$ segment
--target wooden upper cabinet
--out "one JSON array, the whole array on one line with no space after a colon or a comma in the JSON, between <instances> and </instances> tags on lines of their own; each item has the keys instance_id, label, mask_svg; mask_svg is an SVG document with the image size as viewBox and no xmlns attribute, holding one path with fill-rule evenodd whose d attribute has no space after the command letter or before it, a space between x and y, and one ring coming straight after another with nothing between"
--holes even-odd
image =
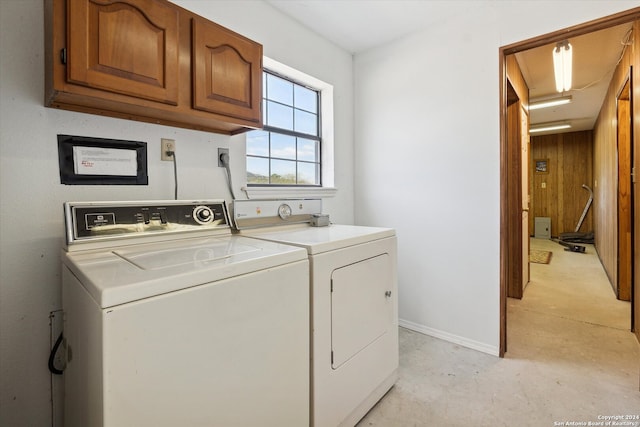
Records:
<instances>
[{"instance_id":1,"label":"wooden upper cabinet","mask_svg":"<svg viewBox=\"0 0 640 427\"><path fill-rule=\"evenodd\" d=\"M262 78L262 46L257 44L218 25L203 19L193 18L193 82L194 108L215 113L226 112L236 117L257 122L261 122L261 114L260 107L262 96L261 86Z\"/></svg>"},{"instance_id":2,"label":"wooden upper cabinet","mask_svg":"<svg viewBox=\"0 0 640 427\"><path fill-rule=\"evenodd\" d=\"M45 105L50 107L220 133L233 134L262 126L261 100L262 96L262 45L207 20L166 0L45 0Z\"/></svg>"},{"instance_id":3,"label":"wooden upper cabinet","mask_svg":"<svg viewBox=\"0 0 640 427\"><path fill-rule=\"evenodd\" d=\"M68 33L68 81L74 83L170 104L177 105L179 84L178 71L178 13L176 9L152 0L69 0L68 13L69 18Z\"/></svg>"}]
</instances>

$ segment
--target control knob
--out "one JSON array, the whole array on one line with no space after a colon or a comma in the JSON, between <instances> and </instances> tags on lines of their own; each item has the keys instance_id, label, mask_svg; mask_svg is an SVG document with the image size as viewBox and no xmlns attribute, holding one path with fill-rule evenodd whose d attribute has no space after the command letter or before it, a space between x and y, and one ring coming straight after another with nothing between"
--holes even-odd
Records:
<instances>
[{"instance_id":1,"label":"control knob","mask_svg":"<svg viewBox=\"0 0 640 427\"><path fill-rule=\"evenodd\" d=\"M214 217L213 213L210 207L206 206L198 206L194 208L193 215L194 220L199 224L205 225L209 224L213 221Z\"/></svg>"},{"instance_id":2,"label":"control knob","mask_svg":"<svg viewBox=\"0 0 640 427\"><path fill-rule=\"evenodd\" d=\"M292 211L290 206L287 204L281 204L278 209L278 214L280 218L284 220L288 219L291 215Z\"/></svg>"}]
</instances>

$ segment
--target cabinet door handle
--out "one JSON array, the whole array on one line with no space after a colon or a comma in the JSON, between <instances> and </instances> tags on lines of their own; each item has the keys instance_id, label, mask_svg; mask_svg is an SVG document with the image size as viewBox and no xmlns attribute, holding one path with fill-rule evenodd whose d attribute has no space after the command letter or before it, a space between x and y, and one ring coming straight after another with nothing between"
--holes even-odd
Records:
<instances>
[{"instance_id":1,"label":"cabinet door handle","mask_svg":"<svg viewBox=\"0 0 640 427\"><path fill-rule=\"evenodd\" d=\"M392 292L388 290L388 291L385 292L385 296L388 298L390 298L392 293Z\"/></svg>"}]
</instances>

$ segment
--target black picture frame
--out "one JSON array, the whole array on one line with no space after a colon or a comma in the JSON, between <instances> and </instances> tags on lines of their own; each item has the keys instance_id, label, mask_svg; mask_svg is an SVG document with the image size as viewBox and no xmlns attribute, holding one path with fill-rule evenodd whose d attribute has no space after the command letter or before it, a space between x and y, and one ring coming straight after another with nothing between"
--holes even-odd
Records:
<instances>
[{"instance_id":1,"label":"black picture frame","mask_svg":"<svg viewBox=\"0 0 640 427\"><path fill-rule=\"evenodd\" d=\"M120 140L80 136L64 135L57 135L58 147L60 178L61 184L70 185L148 185L147 162L147 143L139 141ZM108 175L88 175L75 173L73 151L74 147L94 147L127 150L134 150L136 154L136 176Z\"/></svg>"},{"instance_id":2,"label":"black picture frame","mask_svg":"<svg viewBox=\"0 0 640 427\"><path fill-rule=\"evenodd\" d=\"M535 172L537 174L546 174L550 171L548 170L549 164L549 159L536 159L534 160Z\"/></svg>"}]
</instances>

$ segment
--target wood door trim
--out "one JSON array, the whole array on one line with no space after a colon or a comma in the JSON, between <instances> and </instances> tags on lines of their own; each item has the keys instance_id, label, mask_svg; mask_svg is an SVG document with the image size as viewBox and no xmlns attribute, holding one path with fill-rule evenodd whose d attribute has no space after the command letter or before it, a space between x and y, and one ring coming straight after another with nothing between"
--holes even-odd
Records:
<instances>
[{"instance_id":1,"label":"wood door trim","mask_svg":"<svg viewBox=\"0 0 640 427\"><path fill-rule=\"evenodd\" d=\"M509 268L508 239L509 235L508 222L509 215L515 207L519 211L521 206L515 205L508 195L508 177L510 169L508 161L507 138L507 106L506 91L507 85L506 56L519 52L603 29L630 22L640 19L640 6L598 19L508 45L499 48L499 71L500 129L500 261L500 307L499 356L503 357L507 349L507 315L506 310L507 296L507 284Z\"/></svg>"},{"instance_id":2,"label":"wood door trim","mask_svg":"<svg viewBox=\"0 0 640 427\"><path fill-rule=\"evenodd\" d=\"M615 289L618 300L631 301L631 289L633 285L633 185L631 174L633 168L632 125L631 110L630 73L627 74L616 94L616 113L617 121L616 134L618 166L618 195L617 199L618 219L617 242L618 249L617 276L617 283L615 283ZM622 101L626 102L626 107L622 107ZM626 240L624 234L625 230L628 234ZM623 191L628 190L628 195Z\"/></svg>"},{"instance_id":3,"label":"wood door trim","mask_svg":"<svg viewBox=\"0 0 640 427\"><path fill-rule=\"evenodd\" d=\"M632 9L590 21L550 33L538 36L508 45L501 47L500 52L505 56L538 47L583 35L634 21L640 18L640 6Z\"/></svg>"},{"instance_id":4,"label":"wood door trim","mask_svg":"<svg viewBox=\"0 0 640 427\"><path fill-rule=\"evenodd\" d=\"M508 155L507 146L507 87L506 54L504 48L500 48L499 55L499 62L500 84L499 88L500 110L500 293L499 315L500 327L499 357L504 357L504 354L507 350L507 323L506 310L508 267L509 262L508 255L508 216L509 208L507 194L507 174L508 168L507 159Z\"/></svg>"}]
</instances>

